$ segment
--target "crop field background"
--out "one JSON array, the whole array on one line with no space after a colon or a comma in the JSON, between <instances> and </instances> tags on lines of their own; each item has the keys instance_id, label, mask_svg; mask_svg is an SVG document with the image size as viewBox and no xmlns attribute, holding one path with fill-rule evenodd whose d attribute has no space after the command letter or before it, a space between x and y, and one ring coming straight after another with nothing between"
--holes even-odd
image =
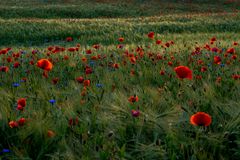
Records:
<instances>
[{"instance_id":1,"label":"crop field background","mask_svg":"<svg viewBox=\"0 0 240 160\"><path fill-rule=\"evenodd\" d=\"M198 160L238 160L240 156L240 54L240 1L234 0L87 0L0 0L0 155L0 159L6 160L19 159L31 159L35 160L56 159L73 160L77 159L90 160L153 160L162 159L181 160L185 159Z\"/></svg>"}]
</instances>

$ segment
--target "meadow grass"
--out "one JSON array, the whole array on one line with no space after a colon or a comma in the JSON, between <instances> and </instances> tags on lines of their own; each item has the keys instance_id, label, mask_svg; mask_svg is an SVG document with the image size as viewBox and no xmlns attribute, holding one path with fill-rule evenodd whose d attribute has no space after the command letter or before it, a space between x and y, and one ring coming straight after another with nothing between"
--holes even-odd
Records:
<instances>
[{"instance_id":1,"label":"meadow grass","mask_svg":"<svg viewBox=\"0 0 240 160\"><path fill-rule=\"evenodd\" d=\"M227 4L220 0L209 3L197 1L190 3L155 1L148 2L144 1L76 1L24 1L2 0L0 8L0 49L13 48L6 54L1 54L0 65L10 67L7 73L1 72L0 91L0 158L5 159L107 159L144 159L148 160L159 159L213 159L238 159L240 155L240 104L239 95L240 91L239 78L233 78L234 74L239 76L239 45L233 45L233 41L239 43L240 21L239 7L236 2ZM193 126L189 120L192 115L200 111L211 114L212 122L210 126ZM180 65L188 66L193 72L193 80L177 78L174 68ZM49 72L47 77L41 69L36 66L37 61L43 58L49 58L53 64L53 69ZM18 98L26 98L27 104L23 111L16 110ZM23 126L11 128L9 122L18 120L25 117L26 121ZM91 85L86 87L75 79L80 76L90 80ZM66 50L54 53L48 49L51 47L60 46ZM130 103L128 98L136 94L139 98L138 102ZM139 109L140 113L138 117L132 116L131 111ZM149 39L147 35L151 31L155 32L155 39ZM216 56L220 56L221 60L220 64L213 63ZM226 55L228 48L234 48L236 52ZM94 72L90 74L84 73L89 66ZM136 63L131 63L131 54L137 58ZM217 39L211 46L210 41L213 36ZM94 49L93 44L100 44L100 49ZM70 47L78 48L78 51L68 51ZM73 37L73 41L66 42L66 37ZM171 41L175 43L166 48L166 43ZM118 41L118 37L125 37L123 42ZM51 81L56 78L60 80L55 84ZM155 44L157 39L163 42L159 45ZM3 149L11 149L9 153L1 151ZM20 63L20 67L13 67L16 62ZM91 49L92 54L86 54L87 49ZM114 68L112 64L118 64L120 68ZM206 44L210 44L210 50L206 49ZM99 56L98 60L93 60L93 56ZM9 56L13 62L6 62ZM207 71L202 71L202 67L206 67ZM88 58L85 63L82 58ZM49 100L57 101L51 104ZM142 52L136 50L140 47ZM165 71L161 76L160 71Z\"/></svg>"}]
</instances>

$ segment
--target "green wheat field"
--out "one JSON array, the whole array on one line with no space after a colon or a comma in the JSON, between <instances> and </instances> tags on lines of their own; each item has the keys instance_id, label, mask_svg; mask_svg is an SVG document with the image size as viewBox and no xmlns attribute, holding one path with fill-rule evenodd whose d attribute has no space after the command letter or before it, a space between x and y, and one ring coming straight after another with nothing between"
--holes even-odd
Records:
<instances>
[{"instance_id":1,"label":"green wheat field","mask_svg":"<svg viewBox=\"0 0 240 160\"><path fill-rule=\"evenodd\" d=\"M236 0L0 0L0 160L180 160L240 160L240 154L240 1Z\"/></svg>"}]
</instances>

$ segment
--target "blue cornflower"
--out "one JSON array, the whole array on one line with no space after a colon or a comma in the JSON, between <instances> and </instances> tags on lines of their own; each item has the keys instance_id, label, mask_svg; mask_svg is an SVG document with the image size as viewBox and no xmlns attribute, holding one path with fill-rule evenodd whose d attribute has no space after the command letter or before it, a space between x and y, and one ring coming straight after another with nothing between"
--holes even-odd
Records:
<instances>
[{"instance_id":1,"label":"blue cornflower","mask_svg":"<svg viewBox=\"0 0 240 160\"><path fill-rule=\"evenodd\" d=\"M7 153L11 152L10 149L3 149L2 151L3 153Z\"/></svg>"},{"instance_id":2,"label":"blue cornflower","mask_svg":"<svg viewBox=\"0 0 240 160\"><path fill-rule=\"evenodd\" d=\"M219 65L222 67L223 67L226 65L224 64Z\"/></svg>"},{"instance_id":3,"label":"blue cornflower","mask_svg":"<svg viewBox=\"0 0 240 160\"><path fill-rule=\"evenodd\" d=\"M19 87L21 85L18 83L13 83L12 86L15 87Z\"/></svg>"},{"instance_id":4,"label":"blue cornflower","mask_svg":"<svg viewBox=\"0 0 240 160\"><path fill-rule=\"evenodd\" d=\"M53 99L52 99L48 101L50 102L49 103L53 104L52 105L57 101Z\"/></svg>"},{"instance_id":5,"label":"blue cornflower","mask_svg":"<svg viewBox=\"0 0 240 160\"><path fill-rule=\"evenodd\" d=\"M94 66L95 64L95 62L94 61L90 61L89 64L90 66Z\"/></svg>"},{"instance_id":6,"label":"blue cornflower","mask_svg":"<svg viewBox=\"0 0 240 160\"><path fill-rule=\"evenodd\" d=\"M96 85L97 88L102 88L103 86L104 85L99 83L97 84Z\"/></svg>"}]
</instances>

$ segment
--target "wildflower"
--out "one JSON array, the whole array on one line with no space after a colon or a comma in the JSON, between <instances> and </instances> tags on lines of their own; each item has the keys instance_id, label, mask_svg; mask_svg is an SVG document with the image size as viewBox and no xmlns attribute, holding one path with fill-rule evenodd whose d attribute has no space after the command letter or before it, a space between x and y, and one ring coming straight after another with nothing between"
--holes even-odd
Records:
<instances>
[{"instance_id":1,"label":"wildflower","mask_svg":"<svg viewBox=\"0 0 240 160\"><path fill-rule=\"evenodd\" d=\"M159 45L163 42L160 40L156 40L156 44Z\"/></svg>"},{"instance_id":2,"label":"wildflower","mask_svg":"<svg viewBox=\"0 0 240 160\"><path fill-rule=\"evenodd\" d=\"M201 68L201 72L203 72L207 71L207 67L206 66L202 66Z\"/></svg>"},{"instance_id":3,"label":"wildflower","mask_svg":"<svg viewBox=\"0 0 240 160\"><path fill-rule=\"evenodd\" d=\"M92 54L92 53L91 49L87 49L89 50L86 50L86 54Z\"/></svg>"},{"instance_id":4,"label":"wildflower","mask_svg":"<svg viewBox=\"0 0 240 160\"><path fill-rule=\"evenodd\" d=\"M153 39L154 39L154 32L149 32L148 34L148 38Z\"/></svg>"},{"instance_id":5,"label":"wildflower","mask_svg":"<svg viewBox=\"0 0 240 160\"><path fill-rule=\"evenodd\" d=\"M47 131L47 136L50 138L52 138L56 135L54 131L50 130Z\"/></svg>"},{"instance_id":6,"label":"wildflower","mask_svg":"<svg viewBox=\"0 0 240 160\"><path fill-rule=\"evenodd\" d=\"M12 151L9 149L3 149L2 152L4 153L8 153Z\"/></svg>"},{"instance_id":7,"label":"wildflower","mask_svg":"<svg viewBox=\"0 0 240 160\"><path fill-rule=\"evenodd\" d=\"M18 123L19 126L23 126L25 124L26 120L25 118L20 118L17 123Z\"/></svg>"},{"instance_id":8,"label":"wildflower","mask_svg":"<svg viewBox=\"0 0 240 160\"><path fill-rule=\"evenodd\" d=\"M12 86L15 87L19 87L21 85L18 83L13 83Z\"/></svg>"},{"instance_id":9,"label":"wildflower","mask_svg":"<svg viewBox=\"0 0 240 160\"><path fill-rule=\"evenodd\" d=\"M52 105L57 101L53 99L52 99L48 101L50 102L49 103L53 104Z\"/></svg>"},{"instance_id":10,"label":"wildflower","mask_svg":"<svg viewBox=\"0 0 240 160\"><path fill-rule=\"evenodd\" d=\"M94 43L93 48L98 49L100 48L100 45L99 44L95 44Z\"/></svg>"},{"instance_id":11,"label":"wildflower","mask_svg":"<svg viewBox=\"0 0 240 160\"><path fill-rule=\"evenodd\" d=\"M119 68L119 64L115 63L113 64L113 68L118 69Z\"/></svg>"},{"instance_id":12,"label":"wildflower","mask_svg":"<svg viewBox=\"0 0 240 160\"><path fill-rule=\"evenodd\" d=\"M87 67L86 66L85 73L86 75L91 74L93 72L92 69L93 68Z\"/></svg>"},{"instance_id":13,"label":"wildflower","mask_svg":"<svg viewBox=\"0 0 240 160\"><path fill-rule=\"evenodd\" d=\"M138 117L140 115L140 111L138 110L131 110L131 113L133 117Z\"/></svg>"},{"instance_id":14,"label":"wildflower","mask_svg":"<svg viewBox=\"0 0 240 160\"><path fill-rule=\"evenodd\" d=\"M219 56L214 56L214 63L217 64L221 64L221 57Z\"/></svg>"},{"instance_id":15,"label":"wildflower","mask_svg":"<svg viewBox=\"0 0 240 160\"><path fill-rule=\"evenodd\" d=\"M235 53L235 49L233 48L229 48L228 50L227 48L227 53L228 53L232 54Z\"/></svg>"},{"instance_id":16,"label":"wildflower","mask_svg":"<svg viewBox=\"0 0 240 160\"><path fill-rule=\"evenodd\" d=\"M191 81L192 77L192 69L191 71L188 67L184 66L179 66L174 69L178 77L178 78L182 79L187 78L185 79L190 79Z\"/></svg>"},{"instance_id":17,"label":"wildflower","mask_svg":"<svg viewBox=\"0 0 240 160\"><path fill-rule=\"evenodd\" d=\"M216 37L212 37L210 41L212 42L216 41Z\"/></svg>"},{"instance_id":18,"label":"wildflower","mask_svg":"<svg viewBox=\"0 0 240 160\"><path fill-rule=\"evenodd\" d=\"M230 57L234 60L238 59L237 58L237 55L235 54Z\"/></svg>"},{"instance_id":19,"label":"wildflower","mask_svg":"<svg viewBox=\"0 0 240 160\"><path fill-rule=\"evenodd\" d=\"M235 80L236 80L240 79L240 75L235 74L231 76L233 77L232 78Z\"/></svg>"},{"instance_id":20,"label":"wildflower","mask_svg":"<svg viewBox=\"0 0 240 160\"><path fill-rule=\"evenodd\" d=\"M67 36L66 41L69 42L73 41L73 38L72 37L68 37Z\"/></svg>"},{"instance_id":21,"label":"wildflower","mask_svg":"<svg viewBox=\"0 0 240 160\"><path fill-rule=\"evenodd\" d=\"M3 72L8 72L9 70L10 69L6 66L0 66L0 71Z\"/></svg>"},{"instance_id":22,"label":"wildflower","mask_svg":"<svg viewBox=\"0 0 240 160\"><path fill-rule=\"evenodd\" d=\"M162 69L160 72L160 75L164 75L165 73L164 69L163 71Z\"/></svg>"},{"instance_id":23,"label":"wildflower","mask_svg":"<svg viewBox=\"0 0 240 160\"><path fill-rule=\"evenodd\" d=\"M233 42L233 45L236 46L239 44L237 42Z\"/></svg>"},{"instance_id":24,"label":"wildflower","mask_svg":"<svg viewBox=\"0 0 240 160\"><path fill-rule=\"evenodd\" d=\"M96 85L97 88L102 88L103 86L104 85L99 83L97 84Z\"/></svg>"},{"instance_id":25,"label":"wildflower","mask_svg":"<svg viewBox=\"0 0 240 160\"><path fill-rule=\"evenodd\" d=\"M15 128L18 127L18 123L15 121L10 121L9 124L10 129L11 128Z\"/></svg>"},{"instance_id":26,"label":"wildflower","mask_svg":"<svg viewBox=\"0 0 240 160\"><path fill-rule=\"evenodd\" d=\"M130 60L130 61L132 64L136 64L136 58L135 57L131 57Z\"/></svg>"},{"instance_id":27,"label":"wildflower","mask_svg":"<svg viewBox=\"0 0 240 160\"><path fill-rule=\"evenodd\" d=\"M123 42L124 40L123 36L122 38L121 36L118 40L119 42Z\"/></svg>"},{"instance_id":28,"label":"wildflower","mask_svg":"<svg viewBox=\"0 0 240 160\"><path fill-rule=\"evenodd\" d=\"M129 102L131 103L138 102L139 99L138 96L134 95L135 96L130 96L128 99Z\"/></svg>"},{"instance_id":29,"label":"wildflower","mask_svg":"<svg viewBox=\"0 0 240 160\"><path fill-rule=\"evenodd\" d=\"M37 67L38 67L46 71L50 71L51 70L53 66L51 62L47 59L40 59L37 63Z\"/></svg>"},{"instance_id":30,"label":"wildflower","mask_svg":"<svg viewBox=\"0 0 240 160\"><path fill-rule=\"evenodd\" d=\"M167 48L170 47L170 43L168 42L166 43L165 44L165 45Z\"/></svg>"},{"instance_id":31,"label":"wildflower","mask_svg":"<svg viewBox=\"0 0 240 160\"><path fill-rule=\"evenodd\" d=\"M117 46L118 49L123 49L124 47L124 45L122 44L120 44L118 45Z\"/></svg>"},{"instance_id":32,"label":"wildflower","mask_svg":"<svg viewBox=\"0 0 240 160\"><path fill-rule=\"evenodd\" d=\"M83 61L81 62L86 62L87 60L86 56L85 58L84 56L81 60Z\"/></svg>"},{"instance_id":33,"label":"wildflower","mask_svg":"<svg viewBox=\"0 0 240 160\"><path fill-rule=\"evenodd\" d=\"M78 83L83 83L84 82L84 78L82 77L77 77L76 80Z\"/></svg>"},{"instance_id":34,"label":"wildflower","mask_svg":"<svg viewBox=\"0 0 240 160\"><path fill-rule=\"evenodd\" d=\"M89 65L93 67L95 64L95 62L94 61L91 61L90 60Z\"/></svg>"},{"instance_id":35,"label":"wildflower","mask_svg":"<svg viewBox=\"0 0 240 160\"><path fill-rule=\"evenodd\" d=\"M191 124L197 126L209 126L211 124L212 120L210 115L204 112L197 112L197 113L191 116L190 121Z\"/></svg>"},{"instance_id":36,"label":"wildflower","mask_svg":"<svg viewBox=\"0 0 240 160\"><path fill-rule=\"evenodd\" d=\"M75 52L77 50L73 47L71 47L67 49L69 50L67 51L71 52Z\"/></svg>"},{"instance_id":37,"label":"wildflower","mask_svg":"<svg viewBox=\"0 0 240 160\"><path fill-rule=\"evenodd\" d=\"M84 80L83 82L84 86L90 86L90 80Z\"/></svg>"},{"instance_id":38,"label":"wildflower","mask_svg":"<svg viewBox=\"0 0 240 160\"><path fill-rule=\"evenodd\" d=\"M173 64L173 62L169 61L168 64L170 66L174 65Z\"/></svg>"}]
</instances>

